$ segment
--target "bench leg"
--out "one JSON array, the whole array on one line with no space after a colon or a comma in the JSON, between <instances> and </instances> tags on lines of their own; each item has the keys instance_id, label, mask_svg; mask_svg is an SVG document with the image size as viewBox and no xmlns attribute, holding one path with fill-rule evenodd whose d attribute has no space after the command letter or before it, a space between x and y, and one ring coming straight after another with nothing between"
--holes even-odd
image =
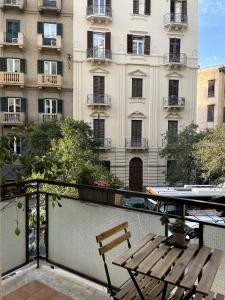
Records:
<instances>
[{"instance_id":1,"label":"bench leg","mask_svg":"<svg viewBox=\"0 0 225 300\"><path fill-rule=\"evenodd\" d=\"M165 300L167 290L168 284L166 281L164 287L161 300Z\"/></svg>"},{"instance_id":2,"label":"bench leg","mask_svg":"<svg viewBox=\"0 0 225 300\"><path fill-rule=\"evenodd\" d=\"M140 287L139 287L134 275L133 274L129 269L128 272L137 290L139 295L141 296L139 297L143 300L145 300L145 299L141 291Z\"/></svg>"}]
</instances>

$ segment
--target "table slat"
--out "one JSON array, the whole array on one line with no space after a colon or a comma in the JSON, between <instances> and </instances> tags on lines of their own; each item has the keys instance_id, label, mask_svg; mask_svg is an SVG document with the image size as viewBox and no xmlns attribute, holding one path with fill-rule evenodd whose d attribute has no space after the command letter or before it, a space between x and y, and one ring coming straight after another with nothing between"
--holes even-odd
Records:
<instances>
[{"instance_id":1,"label":"table slat","mask_svg":"<svg viewBox=\"0 0 225 300\"><path fill-rule=\"evenodd\" d=\"M143 239L138 242L128 250L125 252L120 256L113 261L113 264L120 265L118 266L123 266L129 258L130 258L142 248L151 240L153 239L155 235L148 233Z\"/></svg>"},{"instance_id":2,"label":"table slat","mask_svg":"<svg viewBox=\"0 0 225 300\"><path fill-rule=\"evenodd\" d=\"M206 298L204 299L207 300L213 300L214 298L214 292L210 292Z\"/></svg>"},{"instance_id":3,"label":"table slat","mask_svg":"<svg viewBox=\"0 0 225 300\"><path fill-rule=\"evenodd\" d=\"M212 286L213 282L218 270L223 254L223 253L221 250L215 249L213 252L211 257L210 258L209 262L208 262L201 279L197 287L196 291L207 295L209 293Z\"/></svg>"},{"instance_id":4,"label":"table slat","mask_svg":"<svg viewBox=\"0 0 225 300\"><path fill-rule=\"evenodd\" d=\"M180 284L180 286L187 289L191 289L202 270L205 263L208 257L211 253L210 248L203 246L200 250L196 257L194 259L191 265Z\"/></svg>"},{"instance_id":5,"label":"table slat","mask_svg":"<svg viewBox=\"0 0 225 300\"><path fill-rule=\"evenodd\" d=\"M179 280L183 273L184 273L185 269L191 260L193 256L196 252L198 248L198 245L191 245L191 246L187 248L179 259L178 259L170 273L166 276L165 281L170 282L168 283L174 284L176 285L178 280Z\"/></svg>"}]
</instances>

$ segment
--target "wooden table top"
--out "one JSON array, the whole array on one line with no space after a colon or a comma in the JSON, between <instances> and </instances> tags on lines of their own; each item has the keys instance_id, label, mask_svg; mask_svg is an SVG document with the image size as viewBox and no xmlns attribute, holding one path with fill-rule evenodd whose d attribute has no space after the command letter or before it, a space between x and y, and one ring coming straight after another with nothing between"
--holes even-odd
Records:
<instances>
[{"instance_id":1,"label":"wooden table top","mask_svg":"<svg viewBox=\"0 0 225 300\"><path fill-rule=\"evenodd\" d=\"M196 291L207 296L210 291L221 261L223 255L222 251L217 249L213 250L208 247L203 246L199 249L198 245L194 244L188 246L187 248L183 249L165 244L166 237L149 233L145 237L124 253L113 261L113 264L129 270L137 272L182 288L189 290L193 288L195 283L201 273L201 278L197 286Z\"/></svg>"}]
</instances>

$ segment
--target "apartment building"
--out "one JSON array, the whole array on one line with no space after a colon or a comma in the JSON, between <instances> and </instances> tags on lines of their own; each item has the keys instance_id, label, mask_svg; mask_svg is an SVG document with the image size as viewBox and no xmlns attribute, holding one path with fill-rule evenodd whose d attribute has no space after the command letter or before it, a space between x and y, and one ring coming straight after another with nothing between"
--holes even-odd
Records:
<instances>
[{"instance_id":1,"label":"apartment building","mask_svg":"<svg viewBox=\"0 0 225 300\"><path fill-rule=\"evenodd\" d=\"M165 184L167 162L159 156L159 152L163 145L164 135L167 130L178 130L196 120L197 51L198 1L191 0L89 0L87 1L74 1L74 21L73 25L74 45L73 53L74 59L74 80L73 115L75 119L87 121L93 128L95 137L99 140L99 152L107 167L123 181L125 186L135 189L139 189L144 185L158 185Z\"/></svg>"},{"instance_id":2,"label":"apartment building","mask_svg":"<svg viewBox=\"0 0 225 300\"><path fill-rule=\"evenodd\" d=\"M73 73L72 68L72 34L71 30L73 25L73 1L69 0L1 0L0 3L0 112L0 135L6 134L11 128L16 126L25 122L32 122L39 123L51 120L60 120L64 115L68 115L72 116L72 90L73 86L72 77ZM22 135L18 135L12 145L13 151L20 154L23 149L23 140Z\"/></svg>"},{"instance_id":3,"label":"apartment building","mask_svg":"<svg viewBox=\"0 0 225 300\"><path fill-rule=\"evenodd\" d=\"M197 89L198 87L197 96L197 123L199 126L200 130L206 130L214 128L219 125L223 124L225 121L225 68L222 64L221 66L217 66L198 70L198 82Z\"/></svg>"}]
</instances>

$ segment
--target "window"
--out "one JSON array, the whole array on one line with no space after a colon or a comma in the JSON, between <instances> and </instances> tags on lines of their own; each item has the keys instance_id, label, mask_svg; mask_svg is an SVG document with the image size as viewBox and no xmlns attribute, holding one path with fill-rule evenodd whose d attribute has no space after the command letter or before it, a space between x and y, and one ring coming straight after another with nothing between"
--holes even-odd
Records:
<instances>
[{"instance_id":1,"label":"window","mask_svg":"<svg viewBox=\"0 0 225 300\"><path fill-rule=\"evenodd\" d=\"M20 59L13 59L9 58L8 60L7 58L7 72L20 72Z\"/></svg>"},{"instance_id":2,"label":"window","mask_svg":"<svg viewBox=\"0 0 225 300\"><path fill-rule=\"evenodd\" d=\"M214 122L214 105L208 105L207 108L207 122Z\"/></svg>"},{"instance_id":3,"label":"window","mask_svg":"<svg viewBox=\"0 0 225 300\"><path fill-rule=\"evenodd\" d=\"M20 21L18 20L6 20L6 42L9 43L18 43L18 34L20 31Z\"/></svg>"},{"instance_id":4,"label":"window","mask_svg":"<svg viewBox=\"0 0 225 300\"><path fill-rule=\"evenodd\" d=\"M143 79L141 78L132 78L132 98L142 98L143 96Z\"/></svg>"},{"instance_id":5,"label":"window","mask_svg":"<svg viewBox=\"0 0 225 300\"><path fill-rule=\"evenodd\" d=\"M13 58L0 57L0 71L3 72L17 72L26 73L26 61L25 59Z\"/></svg>"},{"instance_id":6,"label":"window","mask_svg":"<svg viewBox=\"0 0 225 300\"><path fill-rule=\"evenodd\" d=\"M169 80L169 103L167 104L172 105L177 105L178 103L179 86L179 80Z\"/></svg>"},{"instance_id":7,"label":"window","mask_svg":"<svg viewBox=\"0 0 225 300\"><path fill-rule=\"evenodd\" d=\"M94 55L96 57L102 57L102 59L105 55L105 34L103 33L94 33L93 38Z\"/></svg>"},{"instance_id":8,"label":"window","mask_svg":"<svg viewBox=\"0 0 225 300\"><path fill-rule=\"evenodd\" d=\"M143 36L127 35L127 53L130 53L138 55L150 55L150 40L151 40L150 36Z\"/></svg>"},{"instance_id":9,"label":"window","mask_svg":"<svg viewBox=\"0 0 225 300\"><path fill-rule=\"evenodd\" d=\"M131 127L131 147L141 147L142 143L142 120L132 120Z\"/></svg>"},{"instance_id":10,"label":"window","mask_svg":"<svg viewBox=\"0 0 225 300\"><path fill-rule=\"evenodd\" d=\"M22 152L22 137L17 136L13 138L10 142L10 146L12 153L19 154L23 153Z\"/></svg>"},{"instance_id":11,"label":"window","mask_svg":"<svg viewBox=\"0 0 225 300\"><path fill-rule=\"evenodd\" d=\"M44 61L44 74L47 75L56 75L57 73L57 62L53 61Z\"/></svg>"},{"instance_id":12,"label":"window","mask_svg":"<svg viewBox=\"0 0 225 300\"><path fill-rule=\"evenodd\" d=\"M107 32L101 33L103 32L98 32L88 31L87 34L87 58L93 57L98 58L106 58L111 59L111 32Z\"/></svg>"},{"instance_id":13,"label":"window","mask_svg":"<svg viewBox=\"0 0 225 300\"><path fill-rule=\"evenodd\" d=\"M45 113L48 114L57 114L57 100L47 99L45 99Z\"/></svg>"},{"instance_id":14,"label":"window","mask_svg":"<svg viewBox=\"0 0 225 300\"><path fill-rule=\"evenodd\" d=\"M172 144L177 142L178 126L178 121L176 120L172 120L168 121L168 144Z\"/></svg>"},{"instance_id":15,"label":"window","mask_svg":"<svg viewBox=\"0 0 225 300\"><path fill-rule=\"evenodd\" d=\"M93 7L94 11L94 14L99 15L103 15L103 16L105 15L106 5L106 0L93 0L93 4L94 8Z\"/></svg>"},{"instance_id":16,"label":"window","mask_svg":"<svg viewBox=\"0 0 225 300\"><path fill-rule=\"evenodd\" d=\"M62 75L63 75L63 62L61 61L50 61L38 60L37 63L38 74L53 75L57 75L55 74Z\"/></svg>"},{"instance_id":17,"label":"window","mask_svg":"<svg viewBox=\"0 0 225 300\"><path fill-rule=\"evenodd\" d=\"M100 146L104 146L105 134L105 120L103 119L94 119L93 122L93 130L94 138L98 141Z\"/></svg>"},{"instance_id":18,"label":"window","mask_svg":"<svg viewBox=\"0 0 225 300\"><path fill-rule=\"evenodd\" d=\"M224 106L223 113L223 122L225 122L225 108Z\"/></svg>"},{"instance_id":19,"label":"window","mask_svg":"<svg viewBox=\"0 0 225 300\"><path fill-rule=\"evenodd\" d=\"M215 80L209 80L208 83L208 97L214 97L215 95Z\"/></svg>"},{"instance_id":20,"label":"window","mask_svg":"<svg viewBox=\"0 0 225 300\"><path fill-rule=\"evenodd\" d=\"M179 0L171 0L170 10L171 16L171 21L180 22L186 21L187 20L186 15L187 17L187 1L185 0L181 1Z\"/></svg>"},{"instance_id":21,"label":"window","mask_svg":"<svg viewBox=\"0 0 225 300\"><path fill-rule=\"evenodd\" d=\"M94 103L104 103L105 87L105 77L103 76L93 76L93 85Z\"/></svg>"},{"instance_id":22,"label":"window","mask_svg":"<svg viewBox=\"0 0 225 300\"><path fill-rule=\"evenodd\" d=\"M50 114L62 114L63 112L63 100L59 99L39 99L38 102L38 109L39 113Z\"/></svg>"},{"instance_id":23,"label":"window","mask_svg":"<svg viewBox=\"0 0 225 300\"><path fill-rule=\"evenodd\" d=\"M100 162L103 167L108 171L110 172L111 166L111 161L108 161L104 160Z\"/></svg>"},{"instance_id":24,"label":"window","mask_svg":"<svg viewBox=\"0 0 225 300\"><path fill-rule=\"evenodd\" d=\"M133 0L133 14L150 15L151 4L151 0Z\"/></svg>"},{"instance_id":25,"label":"window","mask_svg":"<svg viewBox=\"0 0 225 300\"><path fill-rule=\"evenodd\" d=\"M16 113L25 113L26 111L27 106L27 102L26 98L22 98L6 97L0 97L0 110L1 112Z\"/></svg>"},{"instance_id":26,"label":"window","mask_svg":"<svg viewBox=\"0 0 225 300\"><path fill-rule=\"evenodd\" d=\"M178 62L179 64L180 60L180 56L181 40L176 38L170 38L170 46L169 61L172 62Z\"/></svg>"},{"instance_id":27,"label":"window","mask_svg":"<svg viewBox=\"0 0 225 300\"><path fill-rule=\"evenodd\" d=\"M53 38L57 36L57 24L51 23L44 23L44 31L43 33L44 37L49 38Z\"/></svg>"},{"instance_id":28,"label":"window","mask_svg":"<svg viewBox=\"0 0 225 300\"><path fill-rule=\"evenodd\" d=\"M21 111L21 99L19 98L8 98L8 112L13 113L20 113Z\"/></svg>"},{"instance_id":29,"label":"window","mask_svg":"<svg viewBox=\"0 0 225 300\"><path fill-rule=\"evenodd\" d=\"M171 177L172 179L174 175L174 171L176 170L177 161L175 160L167 160L167 180L171 179Z\"/></svg>"}]
</instances>

